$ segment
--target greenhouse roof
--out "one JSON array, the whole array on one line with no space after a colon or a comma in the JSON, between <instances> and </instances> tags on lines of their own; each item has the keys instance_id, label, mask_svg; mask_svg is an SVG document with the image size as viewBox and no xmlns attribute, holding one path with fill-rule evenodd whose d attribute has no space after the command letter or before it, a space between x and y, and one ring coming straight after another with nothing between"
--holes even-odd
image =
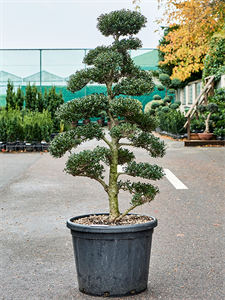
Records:
<instances>
[{"instance_id":1,"label":"greenhouse roof","mask_svg":"<svg viewBox=\"0 0 225 300\"><path fill-rule=\"evenodd\" d=\"M134 57L133 56L133 61L134 61L136 65L140 66L142 69L147 70L155 70L159 69L157 67L159 59L158 56L158 50L154 50L149 52L148 52L144 54Z\"/></svg>"},{"instance_id":2,"label":"greenhouse roof","mask_svg":"<svg viewBox=\"0 0 225 300\"><path fill-rule=\"evenodd\" d=\"M0 72L0 80L1 84L6 84L8 81L9 80L15 83L18 83L16 82L20 83L22 82L22 78L18 76L12 74L4 71L2 69Z\"/></svg>"},{"instance_id":3,"label":"greenhouse roof","mask_svg":"<svg viewBox=\"0 0 225 300\"><path fill-rule=\"evenodd\" d=\"M23 79L24 82L36 82L40 81L40 75L41 75L41 80L41 81L46 82L61 82L63 81L63 77L58 76L49 72L43 70L42 72L41 70L41 74L40 73L40 72L34 74L24 78Z\"/></svg>"}]
</instances>

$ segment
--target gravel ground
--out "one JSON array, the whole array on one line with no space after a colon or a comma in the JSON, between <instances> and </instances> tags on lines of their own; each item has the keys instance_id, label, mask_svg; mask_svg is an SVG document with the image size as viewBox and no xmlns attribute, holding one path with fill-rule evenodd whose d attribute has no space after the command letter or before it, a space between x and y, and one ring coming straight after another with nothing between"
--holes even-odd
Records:
<instances>
[{"instance_id":1,"label":"gravel ground","mask_svg":"<svg viewBox=\"0 0 225 300\"><path fill-rule=\"evenodd\" d=\"M71 235L66 226L66 220L71 217L80 214L104 212L108 211L107 199L104 191L98 183L92 180L84 178L75 178L62 172L67 157L56 159L52 158L49 153L20 153L16 154L0 153L1 178L0 182L1 210L0 230L1 234L1 288L0 299L15 300L57 299L61 300L78 299L84 300L97 298L79 293L73 254ZM174 173L189 189L183 190L177 190L165 177L157 183L160 189L160 193L152 203L136 209L132 212L152 215L158 219L158 225L154 230L151 258L148 289L141 294L122 298L128 300L154 299L173 300L224 300L223 253L224 246L223 233L223 215L225 162L224 147L184 147L182 142L165 139L168 146L166 157L159 159L150 158L143 150L134 150L138 161L156 163ZM120 192L120 205L121 211L125 210L129 202L129 196L124 192ZM91 149L98 143L93 141L79 148Z\"/></svg>"}]
</instances>

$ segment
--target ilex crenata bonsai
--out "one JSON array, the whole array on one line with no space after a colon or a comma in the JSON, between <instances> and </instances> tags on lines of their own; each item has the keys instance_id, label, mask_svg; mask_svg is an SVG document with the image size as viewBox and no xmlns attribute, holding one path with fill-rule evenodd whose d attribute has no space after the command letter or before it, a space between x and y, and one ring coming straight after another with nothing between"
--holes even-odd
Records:
<instances>
[{"instance_id":1,"label":"ilex crenata bonsai","mask_svg":"<svg viewBox=\"0 0 225 300\"><path fill-rule=\"evenodd\" d=\"M94 83L105 84L108 93L102 94L94 94L72 100L62 105L58 110L58 117L69 123L84 119L96 117L104 112L111 123L108 139L101 125L93 122L89 124L72 128L71 130L60 134L52 141L50 148L51 155L57 158L62 157L67 151L71 152L66 164L65 171L74 176L85 176L96 180L101 184L108 195L110 220L119 220L130 211L136 207L153 200L158 191L158 187L148 183L134 182L120 179L125 175L153 180L160 180L164 174L161 167L144 162L135 163L135 155L127 148L131 146L145 149L153 157L164 157L166 145L151 133L157 127L157 121L152 115L143 113L141 103L131 97L149 94L154 91L154 84L150 73L141 69L133 63L129 51L139 49L142 45L141 41L132 35L137 34L146 23L146 18L138 12L123 9L99 16L97 27L104 36L113 36L114 42L109 46L100 46L88 52L83 61L89 67L70 76L67 87L69 91L76 93L88 84ZM91 151L85 150L77 154L72 153L71 149L77 147L82 143L93 139L102 140L106 143L105 147L97 147ZM130 206L124 213L120 213L118 199L120 189L127 191L132 195ZM109 178L105 180L105 167L109 168ZM123 172L118 172L117 165L124 165Z\"/></svg>"},{"instance_id":2,"label":"ilex crenata bonsai","mask_svg":"<svg viewBox=\"0 0 225 300\"><path fill-rule=\"evenodd\" d=\"M212 114L217 112L218 111L218 107L216 103L210 103L207 105L198 105L197 109L200 114L202 115L205 120L205 128L204 133L209 133L209 124L210 118Z\"/></svg>"}]
</instances>

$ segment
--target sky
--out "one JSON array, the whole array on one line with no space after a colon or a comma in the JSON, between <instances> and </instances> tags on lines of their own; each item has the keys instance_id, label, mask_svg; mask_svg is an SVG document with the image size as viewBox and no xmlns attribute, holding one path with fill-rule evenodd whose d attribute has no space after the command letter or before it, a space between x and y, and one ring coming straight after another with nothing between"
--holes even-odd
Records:
<instances>
[{"instance_id":1,"label":"sky","mask_svg":"<svg viewBox=\"0 0 225 300\"><path fill-rule=\"evenodd\" d=\"M0 49L41 49L90 48L94 48L100 45L109 45L113 41L111 37L103 37L96 27L97 19L99 15L124 8L133 10L135 6L131 0L113 0L115 1L105 0L100 1L92 0L32 0L0 0ZM142 40L143 48L156 48L160 37L158 33L153 33L159 27L155 22L156 18L161 18L163 11L158 9L158 5L157 0L142 0L140 4L141 12L148 20L146 27L141 30L137 36Z\"/></svg>"}]
</instances>

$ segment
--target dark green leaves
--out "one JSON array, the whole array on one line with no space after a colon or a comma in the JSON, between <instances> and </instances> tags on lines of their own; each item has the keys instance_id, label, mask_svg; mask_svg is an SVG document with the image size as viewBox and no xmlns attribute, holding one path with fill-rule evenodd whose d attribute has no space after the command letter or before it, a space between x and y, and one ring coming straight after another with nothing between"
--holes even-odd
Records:
<instances>
[{"instance_id":1,"label":"dark green leaves","mask_svg":"<svg viewBox=\"0 0 225 300\"><path fill-rule=\"evenodd\" d=\"M142 47L142 41L137 38L130 37L129 39L123 39L119 41L115 41L113 44L112 49L116 49L119 52L123 52L129 50L135 50Z\"/></svg>"},{"instance_id":2,"label":"dark green leaves","mask_svg":"<svg viewBox=\"0 0 225 300\"><path fill-rule=\"evenodd\" d=\"M74 176L84 176L89 177L94 179L97 178L103 179L104 166L100 164L101 159L101 153L99 153L99 149L97 148L92 151L88 150L85 150L77 154L71 154L66 163L66 167L64 170L68 173Z\"/></svg>"},{"instance_id":3,"label":"dark green leaves","mask_svg":"<svg viewBox=\"0 0 225 300\"><path fill-rule=\"evenodd\" d=\"M94 49L90 50L83 60L83 63L86 63L88 65L93 65L94 63L94 61L98 55L109 51L110 47L104 46L99 46Z\"/></svg>"},{"instance_id":4,"label":"dark green leaves","mask_svg":"<svg viewBox=\"0 0 225 300\"><path fill-rule=\"evenodd\" d=\"M92 80L92 76L91 71L90 69L84 70L75 71L77 72L69 77L69 81L67 83L67 89L73 93L80 90L84 87Z\"/></svg>"},{"instance_id":5,"label":"dark green leaves","mask_svg":"<svg viewBox=\"0 0 225 300\"><path fill-rule=\"evenodd\" d=\"M97 18L98 22L97 27L104 36L109 36L111 35L117 39L119 38L119 36L133 35L138 33L142 27L145 27L145 23L147 23L147 19L142 15L139 12L122 9L123 10L114 11L110 13L101 15Z\"/></svg>"},{"instance_id":6,"label":"dark green leaves","mask_svg":"<svg viewBox=\"0 0 225 300\"><path fill-rule=\"evenodd\" d=\"M94 66L101 72L104 77L108 75L111 76L118 73L120 71L123 60L123 55L115 51L109 49L106 53L106 51L97 55L97 56L93 61Z\"/></svg>"},{"instance_id":7,"label":"dark green leaves","mask_svg":"<svg viewBox=\"0 0 225 300\"><path fill-rule=\"evenodd\" d=\"M146 132L151 132L156 129L157 125L158 127L158 122L156 118L150 114L152 113L150 112L146 113L140 113L132 116L128 116L127 115L126 120L132 124L137 124L139 129L140 129Z\"/></svg>"},{"instance_id":8,"label":"dark green leaves","mask_svg":"<svg viewBox=\"0 0 225 300\"><path fill-rule=\"evenodd\" d=\"M198 104L197 109L200 113L205 114L203 113L207 111L207 109L205 105L199 105Z\"/></svg>"},{"instance_id":9,"label":"dark green leaves","mask_svg":"<svg viewBox=\"0 0 225 300\"><path fill-rule=\"evenodd\" d=\"M115 87L114 85L113 91L115 95L124 95L139 96L153 92L154 88L154 84L152 80L153 79L147 80L143 78L123 78Z\"/></svg>"},{"instance_id":10,"label":"dark green leaves","mask_svg":"<svg viewBox=\"0 0 225 300\"><path fill-rule=\"evenodd\" d=\"M114 126L109 132L110 136L114 138L118 138L118 139L127 137L131 135L132 134L137 131L137 125L133 125L129 123L122 123L118 125L120 126Z\"/></svg>"},{"instance_id":11,"label":"dark green leaves","mask_svg":"<svg viewBox=\"0 0 225 300\"><path fill-rule=\"evenodd\" d=\"M135 99L133 99L128 97L126 98L120 97L116 98L114 98L110 103L110 110L116 115L120 117L132 116L141 112L142 112L142 106L141 102Z\"/></svg>"},{"instance_id":12,"label":"dark green leaves","mask_svg":"<svg viewBox=\"0 0 225 300\"><path fill-rule=\"evenodd\" d=\"M79 139L75 137L75 132L73 131L67 131L69 132L64 132L56 136L51 143L49 149L50 153L53 157L58 158L62 157L65 153L67 151L72 149L73 148L78 146L82 141Z\"/></svg>"},{"instance_id":13,"label":"dark green leaves","mask_svg":"<svg viewBox=\"0 0 225 300\"><path fill-rule=\"evenodd\" d=\"M129 191L130 194L134 194L134 195L131 201L131 205L141 205L148 202L152 201L156 195L159 191L158 187L156 187L150 184L146 183L136 182L132 183L128 180L124 182L123 181L119 181L118 184L118 189L122 189L125 191Z\"/></svg>"},{"instance_id":14,"label":"dark green leaves","mask_svg":"<svg viewBox=\"0 0 225 300\"><path fill-rule=\"evenodd\" d=\"M135 147L139 147L144 149L147 150L152 157L162 157L165 155L166 147L164 141L160 141L160 139L151 134L150 134L147 132L139 132L136 134L134 134L129 137L128 136L128 140L132 142L132 143Z\"/></svg>"},{"instance_id":15,"label":"dark green leaves","mask_svg":"<svg viewBox=\"0 0 225 300\"><path fill-rule=\"evenodd\" d=\"M73 121L77 121L84 118L85 119L92 117L98 116L101 112L103 110L107 110L108 108L108 101L107 96L106 96L102 94L93 94L81 98L77 98L64 104L60 106L57 112L58 117L64 120L69 123Z\"/></svg>"},{"instance_id":16,"label":"dark green leaves","mask_svg":"<svg viewBox=\"0 0 225 300\"><path fill-rule=\"evenodd\" d=\"M218 111L218 107L217 104L213 103L211 103L207 105L207 110L212 113L214 113Z\"/></svg>"},{"instance_id":17,"label":"dark green leaves","mask_svg":"<svg viewBox=\"0 0 225 300\"><path fill-rule=\"evenodd\" d=\"M124 67L123 72L127 72L129 73L129 77L125 78L122 79L118 84L113 87L113 91L115 95L120 95L118 94L125 95L138 96L146 94L153 92L155 84L154 83L151 75L149 72L142 70L141 71L139 67L134 66L133 64L129 62L125 68Z\"/></svg>"},{"instance_id":18,"label":"dark green leaves","mask_svg":"<svg viewBox=\"0 0 225 300\"><path fill-rule=\"evenodd\" d=\"M136 163L135 161L131 163L128 163L127 167L125 167L125 173L128 175L135 177L140 177L153 180L158 180L162 178L164 174L162 168L154 164L155 165L151 165L148 163Z\"/></svg>"},{"instance_id":19,"label":"dark green leaves","mask_svg":"<svg viewBox=\"0 0 225 300\"><path fill-rule=\"evenodd\" d=\"M82 142L96 138L98 140L102 139L104 136L104 134L100 125L95 123L91 123L81 127L77 127L70 131L61 133L57 135L51 143L50 148L50 154L55 157L58 158L63 156L66 152L66 151L70 151L71 149L76 147L82 143Z\"/></svg>"},{"instance_id":20,"label":"dark green leaves","mask_svg":"<svg viewBox=\"0 0 225 300\"><path fill-rule=\"evenodd\" d=\"M119 148L118 153L118 163L119 165L123 165L123 164L131 162L133 159L134 161L135 156L134 156L133 152L131 152L127 149Z\"/></svg>"}]
</instances>

